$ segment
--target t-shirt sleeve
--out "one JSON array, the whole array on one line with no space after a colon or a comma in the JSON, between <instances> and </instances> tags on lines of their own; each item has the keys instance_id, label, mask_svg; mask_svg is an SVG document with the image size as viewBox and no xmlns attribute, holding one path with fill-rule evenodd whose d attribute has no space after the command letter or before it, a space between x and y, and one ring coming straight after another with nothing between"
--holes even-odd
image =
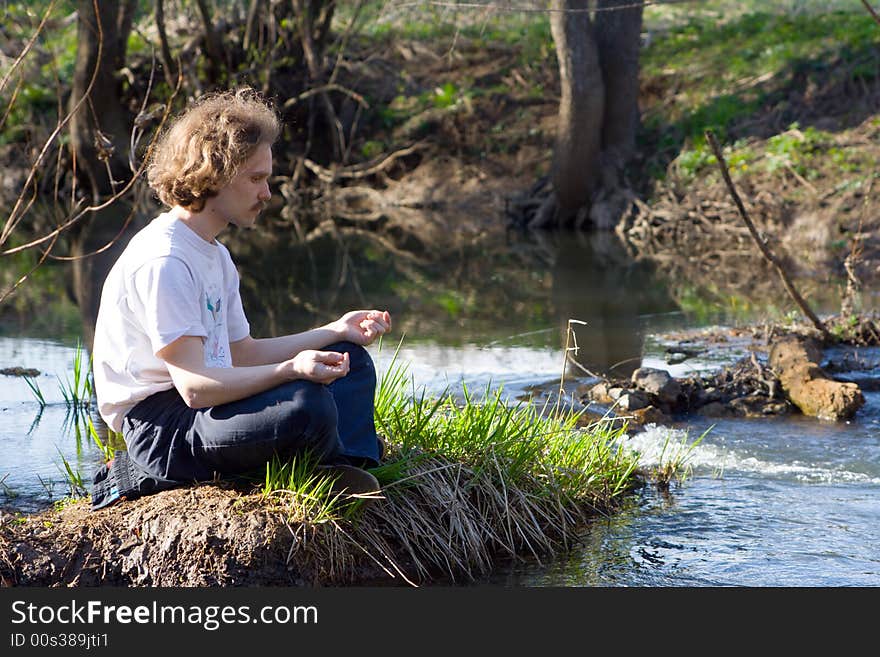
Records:
<instances>
[{"instance_id":1,"label":"t-shirt sleeve","mask_svg":"<svg viewBox=\"0 0 880 657\"><path fill-rule=\"evenodd\" d=\"M149 339L154 354L182 336L208 337L202 321L200 290L188 266L181 259L171 256L165 256L151 261L141 266L133 275L131 281L131 292L129 296L131 309Z\"/></svg>"}]
</instances>

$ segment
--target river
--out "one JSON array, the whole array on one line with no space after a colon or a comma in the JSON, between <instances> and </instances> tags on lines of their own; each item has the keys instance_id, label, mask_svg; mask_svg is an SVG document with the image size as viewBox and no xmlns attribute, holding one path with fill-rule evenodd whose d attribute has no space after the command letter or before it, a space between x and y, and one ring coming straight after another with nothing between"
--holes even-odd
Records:
<instances>
[{"instance_id":1,"label":"river","mask_svg":"<svg viewBox=\"0 0 880 657\"><path fill-rule=\"evenodd\" d=\"M670 292L671 282L607 244L599 248L590 239L561 237L537 246L523 238L473 239L466 248L406 266L374 245L349 242L340 250L338 240L292 258L281 244L276 253L260 248L259 238L238 237L239 263L246 272L244 298L255 336L285 328L298 331L333 313L367 303L392 309L396 332L383 344L370 347L380 372L387 367L401 337L398 362L406 364L414 386L437 393L465 382L471 391L501 386L512 399L561 378L567 318L587 322L575 326L580 367L594 371L628 371L640 365L665 368L675 375L720 367L745 354L745 345L732 344L668 366L665 357L669 332L738 324L767 312L784 313L785 299L756 306L747 301L681 304ZM852 421L832 423L799 416L773 419L697 419L629 434L627 441L647 465L657 460L665 445L687 445L706 432L689 456L690 475L664 493L649 485L629 498L620 511L587 527L582 544L566 555L539 563L533 560L504 565L487 580L489 584L515 586L688 586L880 586L880 393L866 388L866 404ZM74 338L48 335L19 318L0 325L0 367L35 367L46 404L42 409L21 376L0 376L0 506L36 512L69 492L63 459L88 482L101 454L89 437L84 412L75 417L65 405L60 386L73 378ZM875 349L849 350L861 363L860 377L879 374L880 353ZM592 378L579 368L565 368L566 391ZM291 289L289 279L308 283ZM330 280L335 281L329 299L325 291ZM826 356L842 359L843 350Z\"/></svg>"}]
</instances>

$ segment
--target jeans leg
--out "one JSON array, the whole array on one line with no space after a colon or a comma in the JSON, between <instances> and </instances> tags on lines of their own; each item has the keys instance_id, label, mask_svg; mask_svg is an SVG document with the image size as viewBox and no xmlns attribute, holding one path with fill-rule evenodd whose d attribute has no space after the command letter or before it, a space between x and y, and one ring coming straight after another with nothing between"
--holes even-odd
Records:
<instances>
[{"instance_id":1,"label":"jeans leg","mask_svg":"<svg viewBox=\"0 0 880 657\"><path fill-rule=\"evenodd\" d=\"M165 479L190 483L195 480L208 480L213 474L195 457L190 430L196 411L187 407L175 388L165 391L154 394L140 402L127 413L123 421L122 430L130 460L146 472Z\"/></svg>"},{"instance_id":2,"label":"jeans leg","mask_svg":"<svg viewBox=\"0 0 880 657\"><path fill-rule=\"evenodd\" d=\"M331 383L328 387L335 401L338 412L338 430L342 448L341 453L356 465L372 467L378 464L382 456L374 422L374 399L376 384L376 371L371 357L365 348L350 342L339 342L327 346L324 350L348 353L350 358L350 370L347 375Z\"/></svg>"},{"instance_id":3,"label":"jeans leg","mask_svg":"<svg viewBox=\"0 0 880 657\"><path fill-rule=\"evenodd\" d=\"M265 463L275 455L283 459L307 452L319 462L334 461L341 451L337 422L338 415L335 401L326 386L298 379L245 399L197 411L192 430L197 456L213 470L222 474L236 474L264 467Z\"/></svg>"},{"instance_id":4,"label":"jeans leg","mask_svg":"<svg viewBox=\"0 0 880 657\"><path fill-rule=\"evenodd\" d=\"M283 458L307 452L322 463L337 460L342 448L337 429L337 412L335 402L326 386L306 381L293 381L242 400L204 409L189 409L175 389L153 395L136 406L126 415L124 431L130 459L147 472L167 479L186 482L211 480L215 474L234 475L262 468L274 455Z\"/></svg>"}]
</instances>

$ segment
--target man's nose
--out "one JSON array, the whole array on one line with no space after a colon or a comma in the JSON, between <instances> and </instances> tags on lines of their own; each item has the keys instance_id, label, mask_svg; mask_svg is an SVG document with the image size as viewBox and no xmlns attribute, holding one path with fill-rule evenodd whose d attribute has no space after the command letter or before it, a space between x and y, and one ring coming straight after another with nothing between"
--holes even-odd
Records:
<instances>
[{"instance_id":1,"label":"man's nose","mask_svg":"<svg viewBox=\"0 0 880 657\"><path fill-rule=\"evenodd\" d=\"M265 182L259 194L259 199L263 201L268 201L271 197L272 194L268 182Z\"/></svg>"}]
</instances>

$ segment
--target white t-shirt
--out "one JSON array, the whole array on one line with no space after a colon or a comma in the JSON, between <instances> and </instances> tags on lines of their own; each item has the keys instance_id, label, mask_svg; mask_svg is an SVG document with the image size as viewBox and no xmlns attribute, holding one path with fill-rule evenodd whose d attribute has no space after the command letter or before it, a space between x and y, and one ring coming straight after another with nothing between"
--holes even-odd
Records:
<instances>
[{"instance_id":1,"label":"white t-shirt","mask_svg":"<svg viewBox=\"0 0 880 657\"><path fill-rule=\"evenodd\" d=\"M140 401L153 394L172 388L173 382L164 361L155 354L182 336L203 337L205 365L209 367L232 367L230 344L249 336L249 325L244 313L239 292L239 277L228 250L220 242L208 243L170 212L158 216L134 236L109 273L103 287L93 346L93 369L99 413L113 430L120 431L125 414Z\"/></svg>"}]
</instances>

